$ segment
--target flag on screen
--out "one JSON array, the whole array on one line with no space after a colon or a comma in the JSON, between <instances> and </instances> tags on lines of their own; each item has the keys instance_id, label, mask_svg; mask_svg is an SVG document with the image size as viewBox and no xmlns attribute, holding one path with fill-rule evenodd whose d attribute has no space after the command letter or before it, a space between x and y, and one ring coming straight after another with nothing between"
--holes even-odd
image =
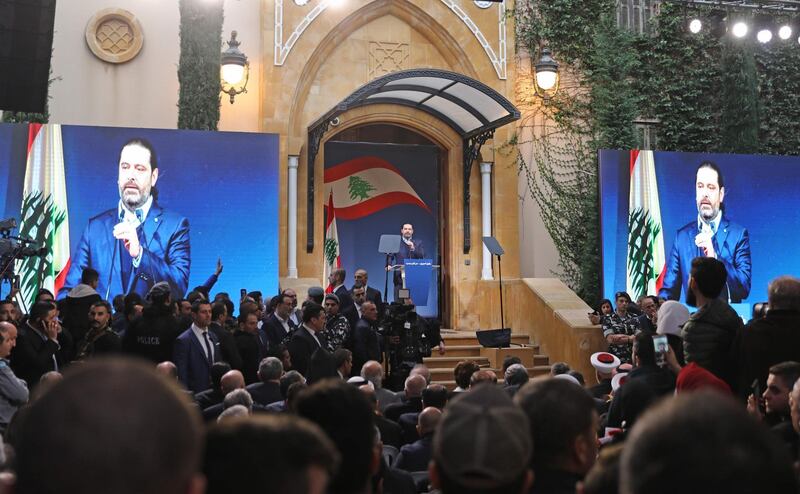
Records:
<instances>
[{"instance_id":1,"label":"flag on screen","mask_svg":"<svg viewBox=\"0 0 800 494\"><path fill-rule=\"evenodd\" d=\"M386 208L400 204L412 204L430 212L429 208L395 166L383 159L373 156L366 156L350 160L326 169L324 173L325 190L329 191L336 206L336 217L343 220L352 220L364 217Z\"/></svg>"},{"instance_id":2,"label":"flag on screen","mask_svg":"<svg viewBox=\"0 0 800 494\"><path fill-rule=\"evenodd\" d=\"M330 274L333 270L341 267L341 260L339 246L339 242L336 224L336 219L337 209L334 208L334 202L333 195L331 192L326 209L326 229L324 245L325 266L324 275L324 282L328 280ZM332 293L334 287L329 283L325 291L328 293Z\"/></svg>"},{"instance_id":3,"label":"flag on screen","mask_svg":"<svg viewBox=\"0 0 800 494\"><path fill-rule=\"evenodd\" d=\"M662 285L666 268L666 259L664 247L663 232L653 151L641 151L635 150L630 152L630 182L627 261L627 291L635 300L641 296L657 294Z\"/></svg>"},{"instance_id":4,"label":"flag on screen","mask_svg":"<svg viewBox=\"0 0 800 494\"><path fill-rule=\"evenodd\" d=\"M17 273L21 276L19 300L25 311L32 304L39 289L46 288L56 294L63 285L69 266L69 232L62 138L60 125L29 124L26 170L20 218L19 235L39 242L34 247L45 247L48 253L44 256L28 257L17 262L16 267Z\"/></svg>"}]
</instances>

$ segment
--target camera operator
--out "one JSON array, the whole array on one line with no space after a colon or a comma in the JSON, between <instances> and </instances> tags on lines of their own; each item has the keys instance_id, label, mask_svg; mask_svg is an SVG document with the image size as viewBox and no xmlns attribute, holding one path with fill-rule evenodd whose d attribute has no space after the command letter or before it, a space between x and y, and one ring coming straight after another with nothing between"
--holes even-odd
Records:
<instances>
[{"instance_id":1,"label":"camera operator","mask_svg":"<svg viewBox=\"0 0 800 494\"><path fill-rule=\"evenodd\" d=\"M410 299L406 299L403 304L393 303L389 306L383 326L383 332L387 342L387 358L390 368L389 383L398 389L415 365L422 362L424 357L430 356L432 346L437 346L440 354L445 354L445 345L440 333L438 321L426 319L417 315L415 308Z\"/></svg>"}]
</instances>

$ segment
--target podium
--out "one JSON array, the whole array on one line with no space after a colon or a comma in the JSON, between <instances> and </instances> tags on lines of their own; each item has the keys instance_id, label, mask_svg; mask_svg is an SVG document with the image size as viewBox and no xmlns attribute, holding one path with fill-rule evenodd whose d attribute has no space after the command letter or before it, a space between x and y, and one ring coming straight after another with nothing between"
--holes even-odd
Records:
<instances>
[{"instance_id":1,"label":"podium","mask_svg":"<svg viewBox=\"0 0 800 494\"><path fill-rule=\"evenodd\" d=\"M421 307L427 306L431 284L431 280L433 271L433 263L431 259L405 259L403 267L405 282L405 288L409 290L409 295L415 305Z\"/></svg>"}]
</instances>

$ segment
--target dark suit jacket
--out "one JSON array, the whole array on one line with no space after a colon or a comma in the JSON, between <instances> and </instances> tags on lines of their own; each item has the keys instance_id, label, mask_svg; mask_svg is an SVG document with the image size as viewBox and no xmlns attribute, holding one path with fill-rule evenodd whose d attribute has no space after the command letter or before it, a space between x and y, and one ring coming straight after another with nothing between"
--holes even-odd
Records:
<instances>
[{"instance_id":1,"label":"dark suit jacket","mask_svg":"<svg viewBox=\"0 0 800 494\"><path fill-rule=\"evenodd\" d=\"M348 321L351 327L354 327L359 318L357 309L349 291L343 284L334 292L339 299L339 313L343 315Z\"/></svg>"},{"instance_id":2,"label":"dark suit jacket","mask_svg":"<svg viewBox=\"0 0 800 494\"><path fill-rule=\"evenodd\" d=\"M401 428L403 444L410 444L420 439L416 427L417 427L419 412L403 413L398 419L398 424Z\"/></svg>"},{"instance_id":3,"label":"dark suit jacket","mask_svg":"<svg viewBox=\"0 0 800 494\"><path fill-rule=\"evenodd\" d=\"M10 355L11 367L17 377L26 381L31 391L37 386L42 375L50 371L56 370L53 359L55 355L59 371L63 371L63 366L69 363L69 356L74 346L70 335L67 330L62 330L57 337L58 344L49 339L44 339L26 324L22 324L19 329L16 344Z\"/></svg>"},{"instance_id":4,"label":"dark suit jacket","mask_svg":"<svg viewBox=\"0 0 800 494\"><path fill-rule=\"evenodd\" d=\"M412 240L414 247L414 251L411 251L409 247L405 242L401 240L399 252L393 256L392 264L396 265L404 263L405 259L420 259L424 258L424 250L422 240ZM399 270L395 270L393 277L394 285L398 286L402 286L402 277Z\"/></svg>"},{"instance_id":5,"label":"dark suit jacket","mask_svg":"<svg viewBox=\"0 0 800 494\"><path fill-rule=\"evenodd\" d=\"M238 330L233 335L240 356L242 360L242 365L241 370L244 376L246 385L260 382L257 374L261 360L266 357L268 348L266 344L266 338L260 329L256 334L252 334Z\"/></svg>"},{"instance_id":6,"label":"dark suit jacket","mask_svg":"<svg viewBox=\"0 0 800 494\"><path fill-rule=\"evenodd\" d=\"M220 360L227 362L234 369L242 371L243 369L243 362L233 335L217 323L213 321L209 326L209 331L215 335L220 344L221 354Z\"/></svg>"},{"instance_id":7,"label":"dark suit jacket","mask_svg":"<svg viewBox=\"0 0 800 494\"><path fill-rule=\"evenodd\" d=\"M288 348L291 358L293 368L305 376L308 374L309 366L312 354L321 346L317 342L308 332L303 325L294 332L289 343ZM324 344L324 338L320 332L316 335L320 342Z\"/></svg>"},{"instance_id":8,"label":"dark suit jacket","mask_svg":"<svg viewBox=\"0 0 800 494\"><path fill-rule=\"evenodd\" d=\"M432 442L433 434L431 433L411 444L407 444L400 449L400 453L395 460L393 467L410 472L414 472L427 470L432 454Z\"/></svg>"},{"instance_id":9,"label":"dark suit jacket","mask_svg":"<svg viewBox=\"0 0 800 494\"><path fill-rule=\"evenodd\" d=\"M378 316L379 320L382 320L384 313L384 305L382 296L382 292L370 286L367 286L365 297L367 301L373 302L378 310Z\"/></svg>"},{"instance_id":10,"label":"dark suit jacket","mask_svg":"<svg viewBox=\"0 0 800 494\"><path fill-rule=\"evenodd\" d=\"M277 316L273 313L268 317L263 326L262 329L266 334L270 347L274 348L281 344L287 334L283 326ZM291 319L289 319L288 324L292 331L296 329L296 327Z\"/></svg>"},{"instance_id":11,"label":"dark suit jacket","mask_svg":"<svg viewBox=\"0 0 800 494\"><path fill-rule=\"evenodd\" d=\"M253 384L248 385L246 389L251 395L253 401L265 407L269 404L283 400L280 390L280 384L273 382L258 382Z\"/></svg>"},{"instance_id":12,"label":"dark suit jacket","mask_svg":"<svg viewBox=\"0 0 800 494\"><path fill-rule=\"evenodd\" d=\"M800 311L770 309L765 317L751 320L744 328L738 331L734 343L732 357L737 369L739 390L742 395L748 393L754 380L758 379L762 390L766 389L766 380L771 366L785 361L800 361Z\"/></svg>"},{"instance_id":13,"label":"dark suit jacket","mask_svg":"<svg viewBox=\"0 0 800 494\"><path fill-rule=\"evenodd\" d=\"M210 372L211 365L206 357L206 353L190 327L178 336L174 343L174 356L173 361L177 367L178 377L181 383L194 393L198 393L211 387ZM214 355L213 362L220 361L221 355L219 343L214 334L209 331L209 337L211 341Z\"/></svg>"},{"instance_id":14,"label":"dark suit jacket","mask_svg":"<svg viewBox=\"0 0 800 494\"><path fill-rule=\"evenodd\" d=\"M381 439L384 444L393 446L399 449L403 445L401 428L398 424L380 415L375 414L375 425L380 430Z\"/></svg>"},{"instance_id":15,"label":"dark suit jacket","mask_svg":"<svg viewBox=\"0 0 800 494\"><path fill-rule=\"evenodd\" d=\"M723 215L722 219L713 240L717 258L725 265L728 275L726 284L719 298L727 301L729 297L732 303L739 303L749 295L751 284L751 257L749 235L745 228L730 221ZM667 270L659 296L666 299L681 300L681 292L687 293L692 258L705 256L703 251L695 245L695 237L699 232L696 219L678 230L667 263Z\"/></svg>"},{"instance_id":16,"label":"dark suit jacket","mask_svg":"<svg viewBox=\"0 0 800 494\"><path fill-rule=\"evenodd\" d=\"M84 337L89 328L89 320L88 315L92 304L102 299L99 294L86 285L82 285L79 291L83 291L88 294L78 297L72 296L68 296L58 302L59 314L64 327L70 331L74 341L78 342Z\"/></svg>"},{"instance_id":17,"label":"dark suit jacket","mask_svg":"<svg viewBox=\"0 0 800 494\"><path fill-rule=\"evenodd\" d=\"M400 403L396 403L387 407L383 415L388 419L397 422L400 416L406 413L418 413L422 411L422 401L421 397L411 397Z\"/></svg>"},{"instance_id":18,"label":"dark suit jacket","mask_svg":"<svg viewBox=\"0 0 800 494\"><path fill-rule=\"evenodd\" d=\"M210 388L194 395L194 399L201 411L213 405L220 403L224 400L224 396L219 388Z\"/></svg>"},{"instance_id":19,"label":"dark suit jacket","mask_svg":"<svg viewBox=\"0 0 800 494\"><path fill-rule=\"evenodd\" d=\"M120 241L115 239L112 234L113 228L119 221L118 211L116 207L91 218L83 233L76 250L72 252L71 263L63 288L59 291L59 299L80 282L82 271L89 266L98 271L100 276L97 292L103 297L136 292L144 296L155 283L166 280L171 286L173 300L183 297L187 290L190 267L190 249L189 224L187 219L173 212L162 209L154 200L144 223L140 228L143 252L138 269L130 266L130 275L123 275L123 260L129 263L130 259Z\"/></svg>"},{"instance_id":20,"label":"dark suit jacket","mask_svg":"<svg viewBox=\"0 0 800 494\"><path fill-rule=\"evenodd\" d=\"M354 372L360 371L361 367L369 360L374 360L381 361L381 351L380 344L377 332L372 323L361 317L357 322L353 334L353 368Z\"/></svg>"}]
</instances>

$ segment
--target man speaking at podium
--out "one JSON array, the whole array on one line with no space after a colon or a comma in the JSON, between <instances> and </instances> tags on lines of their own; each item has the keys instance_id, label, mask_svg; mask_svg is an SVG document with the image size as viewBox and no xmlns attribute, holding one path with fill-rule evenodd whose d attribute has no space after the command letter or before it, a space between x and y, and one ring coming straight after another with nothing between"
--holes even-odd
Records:
<instances>
[{"instance_id":1,"label":"man speaking at podium","mask_svg":"<svg viewBox=\"0 0 800 494\"><path fill-rule=\"evenodd\" d=\"M396 265L403 264L406 259L420 259L424 258L424 250L422 240L413 240L413 224L407 223L402 225L401 234L401 241L398 253L394 255L391 264ZM394 282L394 300L398 302L398 290L402 288L402 276L400 269L396 269L393 276Z\"/></svg>"},{"instance_id":2,"label":"man speaking at podium","mask_svg":"<svg viewBox=\"0 0 800 494\"><path fill-rule=\"evenodd\" d=\"M118 167L118 185L120 200L116 207L91 218L71 258L69 270L60 296L79 283L84 268L92 268L99 272L98 293L105 298L135 292L144 296L155 283L168 281L173 298L181 298L187 289L190 267L189 223L186 218L160 207L155 200L155 186L160 174L154 147L146 139L134 138L125 143L120 151Z\"/></svg>"},{"instance_id":3,"label":"man speaking at podium","mask_svg":"<svg viewBox=\"0 0 800 494\"><path fill-rule=\"evenodd\" d=\"M696 174L696 202L698 215L696 219L678 230L667 263L667 268L664 280L659 296L666 299L679 300L682 287L687 296L689 292L688 283L692 259L696 257L714 257L723 263L727 271L727 279L719 298L738 304L749 295L751 284L751 257L749 235L744 227L731 221L725 216L723 203L725 195L724 180L719 168L714 162L706 161L699 165Z\"/></svg>"}]
</instances>

